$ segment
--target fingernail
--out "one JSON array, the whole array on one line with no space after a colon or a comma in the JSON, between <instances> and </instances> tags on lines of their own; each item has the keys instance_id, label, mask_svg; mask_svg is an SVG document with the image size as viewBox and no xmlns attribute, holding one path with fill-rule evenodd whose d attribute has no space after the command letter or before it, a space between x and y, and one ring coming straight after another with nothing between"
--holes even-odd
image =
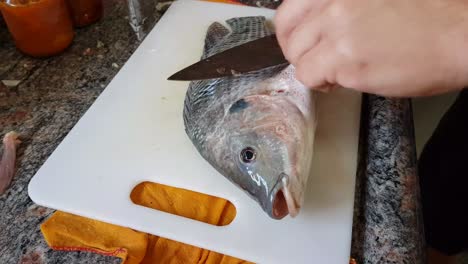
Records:
<instances>
[{"instance_id":1,"label":"fingernail","mask_svg":"<svg viewBox=\"0 0 468 264\"><path fill-rule=\"evenodd\" d=\"M330 91L335 89L335 85L327 84L323 84L325 85L322 85L318 86L312 88L317 91L326 93L330 92Z\"/></svg>"}]
</instances>

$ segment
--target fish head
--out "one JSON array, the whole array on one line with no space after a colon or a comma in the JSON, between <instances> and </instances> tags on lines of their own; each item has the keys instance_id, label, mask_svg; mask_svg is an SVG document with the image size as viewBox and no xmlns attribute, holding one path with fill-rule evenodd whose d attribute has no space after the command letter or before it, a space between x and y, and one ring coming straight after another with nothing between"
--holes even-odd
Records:
<instances>
[{"instance_id":1,"label":"fish head","mask_svg":"<svg viewBox=\"0 0 468 264\"><path fill-rule=\"evenodd\" d=\"M249 193L260 205L265 212L273 219L281 219L288 215L295 217L299 212L303 199L303 194L309 171L310 155L307 151L307 126L305 118L293 102L289 101L286 97L274 96L268 94L248 96L238 100L231 106L223 121L224 136L218 143L217 149L221 158L217 163L222 173L237 185Z\"/></svg>"}]
</instances>

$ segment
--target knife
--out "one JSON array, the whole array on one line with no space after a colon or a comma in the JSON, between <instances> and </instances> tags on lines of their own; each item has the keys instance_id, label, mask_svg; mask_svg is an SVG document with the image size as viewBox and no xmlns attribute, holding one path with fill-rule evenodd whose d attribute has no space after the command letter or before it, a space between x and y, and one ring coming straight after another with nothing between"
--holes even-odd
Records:
<instances>
[{"instance_id":1,"label":"knife","mask_svg":"<svg viewBox=\"0 0 468 264\"><path fill-rule=\"evenodd\" d=\"M288 63L281 49L277 40L276 35L273 34L259 39L242 44L211 56L193 64L183 69L169 77L168 80L172 80L187 81L209 79L235 76L270 67Z\"/></svg>"}]
</instances>

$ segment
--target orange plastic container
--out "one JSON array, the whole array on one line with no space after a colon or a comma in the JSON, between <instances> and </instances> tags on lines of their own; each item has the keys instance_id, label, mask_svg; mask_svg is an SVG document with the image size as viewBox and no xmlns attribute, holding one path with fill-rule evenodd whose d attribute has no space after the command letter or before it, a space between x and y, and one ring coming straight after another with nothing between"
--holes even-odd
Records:
<instances>
[{"instance_id":1,"label":"orange plastic container","mask_svg":"<svg viewBox=\"0 0 468 264\"><path fill-rule=\"evenodd\" d=\"M74 35L72 19L65 0L6 0L6 2L0 2L0 9L3 15L5 21L18 49L24 53L36 57L44 57L58 54L65 50L72 42Z\"/></svg>"},{"instance_id":2,"label":"orange plastic container","mask_svg":"<svg viewBox=\"0 0 468 264\"><path fill-rule=\"evenodd\" d=\"M102 18L103 14L103 5L102 0L67 0L72 14L74 25L77 27L81 27L89 25L96 22Z\"/></svg>"}]
</instances>

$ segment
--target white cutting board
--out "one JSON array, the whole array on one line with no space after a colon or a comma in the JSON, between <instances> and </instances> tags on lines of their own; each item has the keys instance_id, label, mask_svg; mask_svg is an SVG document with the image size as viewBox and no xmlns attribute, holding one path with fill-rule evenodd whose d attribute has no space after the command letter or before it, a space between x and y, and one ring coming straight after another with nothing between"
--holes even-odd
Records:
<instances>
[{"instance_id":1,"label":"white cutting board","mask_svg":"<svg viewBox=\"0 0 468 264\"><path fill-rule=\"evenodd\" d=\"M253 200L218 173L199 155L184 132L182 114L184 98L188 82L166 82L167 76L200 59L207 27L214 21L223 21L234 16L264 15L271 18L275 11L233 5L194 1L176 1L92 106L66 137L29 183L29 194L32 200L40 205L134 229L179 241L258 263L309 263L342 264L348 263L350 251L354 192L357 158L361 95L353 92L341 90L320 97L318 101L319 121L314 151L313 170L307 190L305 205L297 218L292 219L288 217L280 221L270 219ZM237 208L237 215L231 225L220 227L135 205L131 202L129 195L133 187L144 180L175 186L225 198L231 201Z\"/></svg>"}]
</instances>

